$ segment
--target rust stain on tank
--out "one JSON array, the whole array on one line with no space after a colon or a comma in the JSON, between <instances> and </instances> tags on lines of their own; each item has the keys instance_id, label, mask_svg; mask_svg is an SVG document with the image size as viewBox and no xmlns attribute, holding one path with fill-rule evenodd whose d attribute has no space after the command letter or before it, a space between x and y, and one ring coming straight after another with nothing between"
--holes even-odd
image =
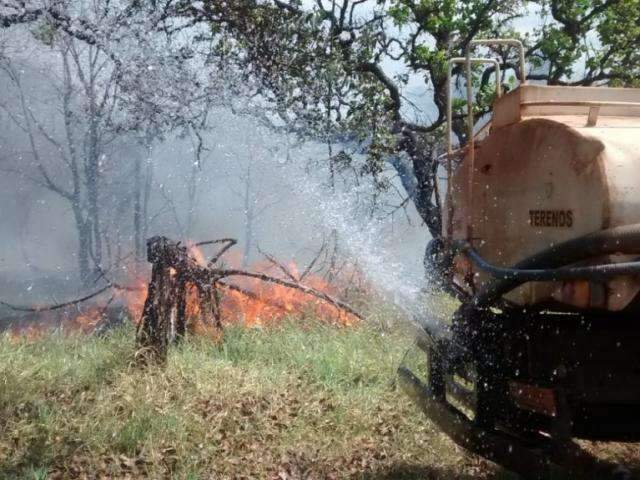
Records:
<instances>
[{"instance_id":1,"label":"rust stain on tank","mask_svg":"<svg viewBox=\"0 0 640 480\"><path fill-rule=\"evenodd\" d=\"M520 260L557 243L602 229L632 223L640 223L640 209L632 208L640 181L640 154L636 146L640 128L640 111L623 118L611 116L612 110L602 109L596 126L587 127L586 114L581 115L574 109L564 110L550 102L550 113L538 106L534 109L523 107L521 112L511 112L513 105L504 106L510 110L502 111L498 100L493 115L500 121L477 146L474 172L468 172L468 164L463 160L452 176L453 187L452 238L466 239L469 231L473 232L473 243L483 257L496 265L511 266ZM508 298L517 303L535 303L549 299L557 285L548 282L526 284ZM551 98L559 93L547 87L525 86L521 95L523 103L529 94L537 102L551 91ZM564 87L563 91L574 97L599 94L600 90ZM460 270L459 277L472 278L476 287L489 280L486 275L477 271L471 276ZM467 179L473 173L473 198L468 198ZM640 101L640 89L623 95L635 95ZM605 88L605 96L620 95Z\"/></svg>"}]
</instances>

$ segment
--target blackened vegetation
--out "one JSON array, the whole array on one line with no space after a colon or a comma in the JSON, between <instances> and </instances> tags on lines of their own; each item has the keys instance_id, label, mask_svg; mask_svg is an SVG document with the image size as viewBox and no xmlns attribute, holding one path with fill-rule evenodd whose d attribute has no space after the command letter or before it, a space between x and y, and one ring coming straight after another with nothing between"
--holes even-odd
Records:
<instances>
[{"instance_id":1,"label":"blackened vegetation","mask_svg":"<svg viewBox=\"0 0 640 480\"><path fill-rule=\"evenodd\" d=\"M176 341L184 335L186 328L187 283L195 286L198 291L201 319L206 324L211 324L218 330L222 330L216 281L220 278L209 270L198 265L196 261L189 256L186 247L162 237L153 237L147 243L147 259L153 265L151 278L142 316L135 336L141 358L146 359L151 356L161 359L165 359L168 344Z\"/></svg>"},{"instance_id":2,"label":"blackened vegetation","mask_svg":"<svg viewBox=\"0 0 640 480\"><path fill-rule=\"evenodd\" d=\"M238 276L248 277L302 291L303 293L316 297L357 318L363 318L360 314L347 304L325 293L297 282L285 280L264 274L235 269L224 268L218 263L226 251L236 244L236 239L222 239L199 243L195 247L213 244L223 245L205 267L189 255L188 247L163 237L153 237L147 241L147 257L153 268L142 316L136 332L136 341L138 348L138 357L143 364L150 360L163 361L166 357L168 345L178 341L185 335L187 323L187 301L189 293L195 289L200 320L205 327L210 327L221 338L223 327L221 317L221 300L224 289L233 290L251 299L258 299L265 303L280 306L273 301L259 297L255 293L224 281L225 277Z\"/></svg>"}]
</instances>

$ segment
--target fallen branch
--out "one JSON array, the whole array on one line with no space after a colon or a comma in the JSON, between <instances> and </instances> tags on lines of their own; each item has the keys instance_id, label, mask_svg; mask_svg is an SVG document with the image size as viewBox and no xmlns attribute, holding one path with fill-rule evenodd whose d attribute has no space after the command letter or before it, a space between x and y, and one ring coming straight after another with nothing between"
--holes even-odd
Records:
<instances>
[{"instance_id":1,"label":"fallen branch","mask_svg":"<svg viewBox=\"0 0 640 480\"><path fill-rule=\"evenodd\" d=\"M0 304L9 308L15 311L28 312L37 312L52 311L79 304L98 296L111 289L127 291L138 291L144 289L141 287L131 287L113 282L109 282L109 284L104 287L82 297L72 300L60 303L41 306L23 306L15 305L5 301L0 300Z\"/></svg>"},{"instance_id":2,"label":"fallen branch","mask_svg":"<svg viewBox=\"0 0 640 480\"><path fill-rule=\"evenodd\" d=\"M222 278L232 276L242 276L256 278L266 282L276 284L290 288L299 290L307 294L321 299L333 305L337 308L345 311L353 315L359 319L364 320L362 315L346 303L314 288L281 279L264 274L250 272L242 270L226 269L212 270L212 273L219 275Z\"/></svg>"},{"instance_id":3,"label":"fallen branch","mask_svg":"<svg viewBox=\"0 0 640 480\"><path fill-rule=\"evenodd\" d=\"M229 243L234 246L237 242L237 240L233 238L222 238L224 239L219 239L203 241L195 243L194 246L197 247L205 246L215 244L225 243Z\"/></svg>"},{"instance_id":4,"label":"fallen branch","mask_svg":"<svg viewBox=\"0 0 640 480\"><path fill-rule=\"evenodd\" d=\"M311 272L317 262L322 255L325 249L326 245L326 243L324 239L322 244L321 247L313 259L308 265L299 278L299 281L303 281Z\"/></svg>"},{"instance_id":5,"label":"fallen branch","mask_svg":"<svg viewBox=\"0 0 640 480\"><path fill-rule=\"evenodd\" d=\"M42 306L17 306L4 301L0 301L0 304L12 309L12 310L26 312L35 312L50 311L81 303L97 296L113 288L117 288L113 285L108 285L92 293L77 299L61 303Z\"/></svg>"},{"instance_id":6,"label":"fallen branch","mask_svg":"<svg viewBox=\"0 0 640 480\"><path fill-rule=\"evenodd\" d=\"M223 239L218 241L214 241L214 243L226 243L216 254L208 263L209 268L210 267L217 263L222 256L232 247L238 243L236 239L229 238L227 239ZM195 245L198 246L198 244Z\"/></svg>"},{"instance_id":7,"label":"fallen branch","mask_svg":"<svg viewBox=\"0 0 640 480\"><path fill-rule=\"evenodd\" d=\"M258 247L258 251L274 266L275 266L287 277L294 282L299 282L300 280L282 264L275 259L272 255L268 253L263 251Z\"/></svg>"}]
</instances>

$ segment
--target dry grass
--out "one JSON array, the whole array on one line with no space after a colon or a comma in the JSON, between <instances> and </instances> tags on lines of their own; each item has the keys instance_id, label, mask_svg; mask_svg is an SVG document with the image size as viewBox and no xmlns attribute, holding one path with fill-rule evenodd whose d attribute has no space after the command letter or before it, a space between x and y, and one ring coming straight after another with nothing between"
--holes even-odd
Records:
<instances>
[{"instance_id":1,"label":"dry grass","mask_svg":"<svg viewBox=\"0 0 640 480\"><path fill-rule=\"evenodd\" d=\"M310 323L291 322L280 327L262 330L230 329L220 347L194 337L173 351L165 368L139 370L130 364L133 355L132 332L126 328L100 338L51 336L33 343L16 343L8 338L0 339L0 478L54 479L59 478L291 478L356 478L381 479L484 478L504 475L483 460L467 455L428 423L396 387L393 374L409 341L399 334L384 334L370 326L342 329Z\"/></svg>"}]
</instances>

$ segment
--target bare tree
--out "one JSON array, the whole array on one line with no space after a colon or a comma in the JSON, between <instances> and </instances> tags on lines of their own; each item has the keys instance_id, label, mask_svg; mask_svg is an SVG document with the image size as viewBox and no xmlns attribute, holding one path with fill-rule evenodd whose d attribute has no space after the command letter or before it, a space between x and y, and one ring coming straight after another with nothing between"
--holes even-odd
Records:
<instances>
[{"instance_id":1,"label":"bare tree","mask_svg":"<svg viewBox=\"0 0 640 480\"><path fill-rule=\"evenodd\" d=\"M229 187L231 192L240 202L239 210L243 218L244 233L243 237L244 241L242 252L242 264L244 268L248 265L254 251L257 247L256 237L259 224L269 209L279 202L279 194L265 184L266 172L276 167L276 162L270 162L268 143L262 136L259 128L255 128L247 127L239 146L233 149L234 169L226 174L235 177L233 183L238 187Z\"/></svg>"},{"instance_id":2,"label":"bare tree","mask_svg":"<svg viewBox=\"0 0 640 480\"><path fill-rule=\"evenodd\" d=\"M149 205L153 181L153 172L154 168L153 155L155 142L160 138L157 132L153 125L149 125L142 133L139 139L139 143L142 148L142 152L134 156L133 187L133 218L134 240L134 254L139 261L145 259L145 243L148 236L149 220Z\"/></svg>"},{"instance_id":3,"label":"bare tree","mask_svg":"<svg viewBox=\"0 0 640 480\"><path fill-rule=\"evenodd\" d=\"M181 131L202 132L206 127L207 113L223 89L207 56L199 53L191 40L203 27L190 27L170 18L159 7L146 9L122 0L71 1L65 0L23 2L10 0L0 3L0 26L25 35L27 41L52 48L38 52L39 57L21 62L34 67L55 56L56 64L43 77L44 88L33 89L28 86L30 79L20 73L20 61L7 55L4 40L0 45L3 70L20 102L11 102L9 94L3 108L11 113L10 118L29 139L34 168L24 164L12 165L11 169L53 192L70 203L78 233L78 260L81 276L87 278L94 263L99 266L105 258L117 258L123 217L131 215L133 248L138 258L143 257L150 218L149 208L153 189L154 149L157 144ZM110 200L114 208L102 205L113 192L105 190L103 183L116 180L106 177L106 170L113 167L115 160L107 157L110 145L129 141L136 137L144 153L133 156L131 165L120 165L120 171L109 172L115 177L122 177L122 171L130 172L128 178L120 178L121 195ZM118 239L113 245L105 216L120 215L120 227L113 230ZM33 98L38 91L52 95L44 101L55 106L55 112L50 112ZM188 196L195 204L198 175L194 167ZM197 148L196 164L200 165L203 148ZM185 30L185 38L179 41L173 33ZM28 25L31 36L22 25Z\"/></svg>"},{"instance_id":4,"label":"bare tree","mask_svg":"<svg viewBox=\"0 0 640 480\"><path fill-rule=\"evenodd\" d=\"M204 155L209 150L205 142L205 133L209 128L209 118L210 100L207 100L208 105L201 117L198 121L190 121L186 128L186 134L192 142L193 160L190 168L189 179L187 185L187 197L188 201L187 208L186 233L188 238L192 238L197 206L197 202L198 188L205 159Z\"/></svg>"},{"instance_id":5,"label":"bare tree","mask_svg":"<svg viewBox=\"0 0 640 480\"><path fill-rule=\"evenodd\" d=\"M58 71L47 76L46 81L50 83L54 110L37 104L26 89L24 76L14 62L5 57L0 61L0 66L17 100L10 104L6 99L0 105L14 125L26 135L34 172L22 163L10 169L56 194L69 203L74 217L78 238L78 268L82 278L87 278L91 272L93 262L100 264L103 254L103 232L101 228L101 212L100 199L106 148L115 139L114 116L117 99L117 72L108 56L97 47L83 44L72 38L62 35L52 44Z\"/></svg>"}]
</instances>

